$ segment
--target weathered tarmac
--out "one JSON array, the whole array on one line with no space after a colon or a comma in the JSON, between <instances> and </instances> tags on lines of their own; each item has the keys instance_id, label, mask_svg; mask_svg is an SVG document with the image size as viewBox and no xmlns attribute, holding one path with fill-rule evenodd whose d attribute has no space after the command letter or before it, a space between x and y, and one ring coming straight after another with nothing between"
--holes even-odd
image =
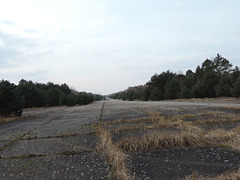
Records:
<instances>
[{"instance_id":1,"label":"weathered tarmac","mask_svg":"<svg viewBox=\"0 0 240 180\"><path fill-rule=\"evenodd\" d=\"M0 125L0 179L103 179L111 179L111 169L104 154L95 149L100 143L100 139L93 126L97 121L110 122L120 119L125 120L145 117L149 116L148 111L158 112L166 116L173 115L192 114L201 112L205 110L220 111L226 111L225 107L240 107L240 103L204 102L182 102L172 101L150 102L134 102L111 100L107 100L93 103L85 106L44 108L28 109L24 110L23 116L30 116L28 118ZM194 155L198 149L182 150L160 151L149 153L143 153L129 154L129 168L140 180L148 177L152 179L175 179L184 177L199 169L204 174L220 174L226 171L235 169L240 166L240 156L233 151L222 148L218 149L211 147L200 149L199 157ZM216 162L211 157L214 153L221 154L220 160ZM234 113L239 114L239 110L232 110ZM189 156L188 151L192 158L187 159ZM217 168L208 168L213 166ZM117 136L115 139L121 138ZM173 158L177 154L177 158Z\"/></svg>"}]
</instances>

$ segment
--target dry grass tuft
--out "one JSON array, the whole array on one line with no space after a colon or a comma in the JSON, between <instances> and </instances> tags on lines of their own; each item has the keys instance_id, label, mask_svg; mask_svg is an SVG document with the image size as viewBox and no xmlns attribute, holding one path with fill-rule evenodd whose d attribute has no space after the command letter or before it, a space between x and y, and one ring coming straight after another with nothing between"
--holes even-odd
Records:
<instances>
[{"instance_id":1,"label":"dry grass tuft","mask_svg":"<svg viewBox=\"0 0 240 180\"><path fill-rule=\"evenodd\" d=\"M126 154L125 154L112 142L110 132L106 130L103 129L99 129L100 136L102 141L99 147L100 151L101 150L107 155L108 161L112 169L112 173L115 179L124 180L132 180L136 178L134 176L130 174L129 170L128 170L125 162L126 158Z\"/></svg>"},{"instance_id":2,"label":"dry grass tuft","mask_svg":"<svg viewBox=\"0 0 240 180\"><path fill-rule=\"evenodd\" d=\"M227 109L240 110L240 107L236 106L223 106L221 107Z\"/></svg>"},{"instance_id":3,"label":"dry grass tuft","mask_svg":"<svg viewBox=\"0 0 240 180\"><path fill-rule=\"evenodd\" d=\"M101 128L95 128L100 130L100 135L103 143L100 146L107 156L113 172L113 176L117 179L134 179L135 177L130 174L125 164L126 155L122 152L138 152L144 151L146 152L155 150L170 149L195 147L212 146L226 147L231 148L240 152L240 125L231 130L218 129L212 130L205 130L201 128L201 125L208 125L221 124L236 123L240 122L240 118L237 114L233 114L216 111L207 111L196 114L192 114L172 116L164 116L156 112L149 111L149 117L129 120L124 120L122 119L112 122L103 123ZM147 133L139 137L129 137L121 139L115 144L111 141L110 132L131 131L136 131L141 130L140 134L144 132ZM204 179L208 180L213 179L239 179L240 170L236 171L214 177L207 177L199 176L196 172L185 178L188 179ZM160 133L161 131L157 133L149 133L148 129L177 129L176 133ZM113 124L118 124L114 130L110 127L107 126ZM104 130L102 127L109 128L109 131ZM185 121L185 118L192 120L190 121Z\"/></svg>"},{"instance_id":4,"label":"dry grass tuft","mask_svg":"<svg viewBox=\"0 0 240 180\"><path fill-rule=\"evenodd\" d=\"M191 114L175 116L179 119L185 120L186 119L190 119L194 120L192 122L196 125L212 125L225 124L238 123L240 122L240 118L238 114L221 112L217 111L204 111L204 112L196 114Z\"/></svg>"},{"instance_id":5,"label":"dry grass tuft","mask_svg":"<svg viewBox=\"0 0 240 180\"><path fill-rule=\"evenodd\" d=\"M234 103L238 104L240 103L240 99L239 98L227 97L221 97L217 98L199 98L183 99L177 99L172 101L182 102L180 101L196 102L211 102L215 103L213 102L218 103Z\"/></svg>"},{"instance_id":6,"label":"dry grass tuft","mask_svg":"<svg viewBox=\"0 0 240 180\"><path fill-rule=\"evenodd\" d=\"M167 119L162 118L155 122L155 123L150 127L155 129L170 128L177 128L182 130L193 131L200 131L200 128L196 126L191 122L187 122L182 120L178 118L173 116L174 117L165 118Z\"/></svg>"},{"instance_id":7,"label":"dry grass tuft","mask_svg":"<svg viewBox=\"0 0 240 180\"><path fill-rule=\"evenodd\" d=\"M238 126L234 129L233 128L233 132L238 133L236 134L240 134L240 125Z\"/></svg>"},{"instance_id":8,"label":"dry grass tuft","mask_svg":"<svg viewBox=\"0 0 240 180\"><path fill-rule=\"evenodd\" d=\"M239 152L240 152L240 134L239 130L240 128L239 126L233 130L229 131L227 131L220 129L214 130L207 132L206 136L207 136L214 141L217 142L219 146L225 146L230 147L235 150Z\"/></svg>"},{"instance_id":9,"label":"dry grass tuft","mask_svg":"<svg viewBox=\"0 0 240 180\"><path fill-rule=\"evenodd\" d=\"M190 132L183 132L179 134L158 134L154 133L150 135L148 134L145 135L139 138L136 138L132 137L123 139L118 142L118 147L128 152L145 151L149 151L163 149L168 149L183 148L199 146L214 145L217 143L203 134L198 134Z\"/></svg>"},{"instance_id":10,"label":"dry grass tuft","mask_svg":"<svg viewBox=\"0 0 240 180\"><path fill-rule=\"evenodd\" d=\"M140 118L128 119L122 119L124 118L113 121L103 122L104 125L118 124L127 123L132 123L137 122L135 123L140 122L140 123L143 122L150 122L149 117L144 117Z\"/></svg>"},{"instance_id":11,"label":"dry grass tuft","mask_svg":"<svg viewBox=\"0 0 240 180\"><path fill-rule=\"evenodd\" d=\"M122 139L117 143L119 148L123 149L123 150L128 152L145 151L149 151L163 149L167 149L182 148L206 146L210 145L217 146L231 147L231 148L240 152L240 126L231 131L227 131L220 129L213 130L209 131L205 131L200 128L196 126L192 125L192 123L180 121L177 121L173 123L183 130L181 133L174 134L164 133L160 133L146 134L141 137L130 137Z\"/></svg>"},{"instance_id":12,"label":"dry grass tuft","mask_svg":"<svg viewBox=\"0 0 240 180\"><path fill-rule=\"evenodd\" d=\"M234 115L231 115L227 114L229 115L224 115L220 117L216 118L217 117L205 120L198 120L195 122L199 125L208 125L221 124L225 124L236 123L240 122L240 118L238 116Z\"/></svg>"},{"instance_id":13,"label":"dry grass tuft","mask_svg":"<svg viewBox=\"0 0 240 180\"><path fill-rule=\"evenodd\" d=\"M8 122L15 121L21 119L20 117L10 117L6 118L0 117L0 124L7 123Z\"/></svg>"},{"instance_id":14,"label":"dry grass tuft","mask_svg":"<svg viewBox=\"0 0 240 180\"><path fill-rule=\"evenodd\" d=\"M193 172L190 176L187 177L183 180L239 180L240 178L240 167L239 169L231 172L226 173L213 177L203 177L202 175L198 175L197 172Z\"/></svg>"},{"instance_id":15,"label":"dry grass tuft","mask_svg":"<svg viewBox=\"0 0 240 180\"><path fill-rule=\"evenodd\" d=\"M117 132L128 131L132 131L143 130L150 129L150 126L145 125L147 124L141 123L137 125L122 126L121 126L117 129L114 131L112 132Z\"/></svg>"},{"instance_id":16,"label":"dry grass tuft","mask_svg":"<svg viewBox=\"0 0 240 180\"><path fill-rule=\"evenodd\" d=\"M0 125L3 124L14 121L25 119L29 119L37 116L35 115L36 116L30 115L24 115L26 116L18 117L5 117L7 118L3 117L0 117Z\"/></svg>"},{"instance_id":17,"label":"dry grass tuft","mask_svg":"<svg viewBox=\"0 0 240 180\"><path fill-rule=\"evenodd\" d=\"M153 122L160 121L164 121L168 118L164 116L157 112L152 111L148 111L149 117L149 119Z\"/></svg>"},{"instance_id":18,"label":"dry grass tuft","mask_svg":"<svg viewBox=\"0 0 240 180\"><path fill-rule=\"evenodd\" d=\"M170 116L168 117L160 115L162 114L151 112L149 112L150 116L148 118L144 118L129 120L118 120L113 123L121 123L119 122L128 123L132 123L141 122L133 125L124 126L120 126L119 128L112 130L114 129L109 130L112 132L133 131L141 130L156 129L163 129L174 128L182 130L184 130L192 132L199 132L203 130L197 126L195 126L193 122L189 122L181 120L178 116ZM109 121L108 123L104 123L105 126L109 125ZM143 122L152 122L150 123L145 123Z\"/></svg>"}]
</instances>

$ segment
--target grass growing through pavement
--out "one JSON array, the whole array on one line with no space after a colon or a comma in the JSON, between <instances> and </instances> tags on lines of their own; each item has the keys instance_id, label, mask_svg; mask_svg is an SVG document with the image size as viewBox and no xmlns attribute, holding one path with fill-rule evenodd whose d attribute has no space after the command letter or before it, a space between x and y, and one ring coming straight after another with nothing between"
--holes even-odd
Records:
<instances>
[{"instance_id":1,"label":"grass growing through pavement","mask_svg":"<svg viewBox=\"0 0 240 180\"><path fill-rule=\"evenodd\" d=\"M127 157L124 152L132 152L151 151L165 149L185 148L194 147L215 146L232 148L240 153L240 125L236 126L240 121L239 115L216 111L207 111L203 113L173 116L162 116L161 114L154 112L149 112L149 117L134 119L130 119L126 120L122 119L111 122L102 123L100 135L102 140L101 149L107 154L109 162L113 170L114 177L118 179L134 179L135 177L129 173L125 162ZM210 180L211 179L239 179L240 175L240 168L239 170L227 173L214 177L203 177L195 172L186 178L187 180L198 179ZM126 131L141 131L140 136L136 136L123 138L114 143L112 142L111 133L123 132ZM229 124L234 124L236 127L229 130L216 128L218 127L214 125L226 125ZM171 133L161 132L165 129L176 129L176 133ZM201 126L211 126L210 130L204 130ZM154 129L154 132L150 131Z\"/></svg>"},{"instance_id":2,"label":"grass growing through pavement","mask_svg":"<svg viewBox=\"0 0 240 180\"><path fill-rule=\"evenodd\" d=\"M131 175L126 165L126 154L125 154L113 143L111 139L110 132L104 129L99 125L99 127L98 131L100 135L101 141L101 143L99 147L98 148L106 154L108 161L108 162L112 169L112 175L115 179L124 180L131 180L135 179L133 175Z\"/></svg>"},{"instance_id":3,"label":"grass growing through pavement","mask_svg":"<svg viewBox=\"0 0 240 180\"><path fill-rule=\"evenodd\" d=\"M187 148L192 147L197 147L210 146L208 145L215 146L226 146L231 148L240 152L240 125L237 128L231 131L219 130L221 129L213 130L208 132L203 130L199 130L194 132L192 131L183 131L180 133L169 134L167 133L159 133L145 134L140 137L129 137L122 139L117 143L119 148L120 148L127 152L145 151L149 151L165 149Z\"/></svg>"},{"instance_id":4,"label":"grass growing through pavement","mask_svg":"<svg viewBox=\"0 0 240 180\"><path fill-rule=\"evenodd\" d=\"M212 145L216 145L216 144L213 140L209 138L204 136L199 136L198 134L183 132L179 134L160 134L154 133L150 135L146 134L139 138L133 137L123 139L118 142L118 146L122 149L127 152L146 151L160 150L165 149L186 148L191 147Z\"/></svg>"},{"instance_id":5,"label":"grass growing through pavement","mask_svg":"<svg viewBox=\"0 0 240 180\"><path fill-rule=\"evenodd\" d=\"M202 120L200 124L198 120L194 122L183 121L181 118L173 116L174 117L165 117L159 114L155 113L154 115L152 112L149 118L153 120L153 125L143 125L145 124L136 125L136 129L151 129L172 128L176 128L181 130L181 132L172 134L168 133L160 133L145 134L140 137L128 137L123 139L118 142L118 146L124 150L129 152L134 151L149 151L159 149L188 148L186 147L206 146L210 145L219 146L229 146L236 150L240 151L240 125L233 130L229 130L217 129L208 131L201 129L201 125L205 125L214 124L233 123L239 122L240 118L238 116L229 114L224 114L220 117L226 119L218 121L219 117L219 112L217 118L218 119L212 119ZM207 114L213 116L214 114L212 111ZM120 130L123 131L124 127ZM135 129L132 126L131 129ZM128 128L125 129L128 130Z\"/></svg>"},{"instance_id":6,"label":"grass growing through pavement","mask_svg":"<svg viewBox=\"0 0 240 180\"><path fill-rule=\"evenodd\" d=\"M36 116L30 115L24 115L26 116L18 117L0 117L0 125L3 124L15 121L28 119L35 117L37 116L35 115Z\"/></svg>"},{"instance_id":7,"label":"grass growing through pavement","mask_svg":"<svg viewBox=\"0 0 240 180\"><path fill-rule=\"evenodd\" d=\"M238 169L238 170L226 173L213 177L205 177L201 175L197 175L199 174L197 172L193 172L190 176L188 176L183 180L239 180L240 178L240 169Z\"/></svg>"}]
</instances>

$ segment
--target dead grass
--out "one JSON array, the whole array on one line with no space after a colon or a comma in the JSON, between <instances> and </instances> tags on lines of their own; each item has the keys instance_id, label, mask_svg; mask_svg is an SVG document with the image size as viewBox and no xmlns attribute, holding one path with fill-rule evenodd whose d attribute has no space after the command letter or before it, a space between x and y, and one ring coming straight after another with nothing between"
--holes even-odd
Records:
<instances>
[{"instance_id":1,"label":"dead grass","mask_svg":"<svg viewBox=\"0 0 240 180\"><path fill-rule=\"evenodd\" d=\"M29 158L42 157L46 157L49 155L45 154L37 155L33 154L29 154L29 155L13 156L8 156L6 157L0 156L0 159L25 159Z\"/></svg>"},{"instance_id":2,"label":"dead grass","mask_svg":"<svg viewBox=\"0 0 240 180\"><path fill-rule=\"evenodd\" d=\"M120 179L130 179L135 177L130 174L125 164L126 156L123 152L140 152L144 151L147 152L157 150L182 148L197 147L212 146L227 147L240 152L240 125L231 130L218 129L210 130L205 130L200 127L203 125L213 125L235 123L240 122L240 118L238 114L234 114L218 111L206 111L196 114L192 114L172 116L164 116L159 113L151 111L148 111L149 116L144 118L132 119L126 120L120 119L113 122L102 123L102 132L100 132L102 143L100 147L108 157L108 160L113 170L114 177ZM202 179L207 180L214 179L239 179L240 170L239 170L212 177L204 177L194 173L185 179ZM124 131L141 131L140 134L145 133L140 137L128 137L121 139L114 144L111 139L110 134L112 132L122 132ZM161 131L153 133L148 132L152 129L160 130L169 129L177 129L176 133L161 133ZM184 120L188 119L188 121Z\"/></svg>"},{"instance_id":3,"label":"dead grass","mask_svg":"<svg viewBox=\"0 0 240 180\"><path fill-rule=\"evenodd\" d=\"M224 124L235 123L240 122L240 118L239 116L235 114L223 113L215 113L210 114L207 114L208 118L210 115L210 118L206 119L200 119L195 122L199 125L206 125L210 124L208 125L220 124Z\"/></svg>"},{"instance_id":4,"label":"dead grass","mask_svg":"<svg viewBox=\"0 0 240 180\"><path fill-rule=\"evenodd\" d=\"M144 118L140 118L128 119L120 119L113 121L104 122L102 123L106 126L107 125L116 124L129 123L133 123L136 122L134 123L140 122L138 123L145 122L150 122L152 121L148 118L150 117L142 117Z\"/></svg>"},{"instance_id":5,"label":"dead grass","mask_svg":"<svg viewBox=\"0 0 240 180\"><path fill-rule=\"evenodd\" d=\"M7 123L8 122L15 121L21 119L20 117L10 117L6 118L0 117L0 124Z\"/></svg>"},{"instance_id":6,"label":"dead grass","mask_svg":"<svg viewBox=\"0 0 240 180\"><path fill-rule=\"evenodd\" d=\"M236 127L233 131L238 134L240 134L240 125Z\"/></svg>"},{"instance_id":7,"label":"dead grass","mask_svg":"<svg viewBox=\"0 0 240 180\"><path fill-rule=\"evenodd\" d=\"M79 154L88 153L94 152L94 150L90 149L85 149L80 151L76 150L70 151L65 151L59 154L62 155L75 155Z\"/></svg>"},{"instance_id":8,"label":"dead grass","mask_svg":"<svg viewBox=\"0 0 240 180\"><path fill-rule=\"evenodd\" d=\"M190 122L184 121L179 118L176 116L166 117L159 114L157 115L159 116L151 117L150 118L152 123L148 124L144 123L134 124L136 125L121 126L118 128L114 129L110 129L111 132L115 132L132 131L144 130L155 129L173 129L171 128L177 129L194 132L198 132L202 131L201 129L192 122ZM129 123L132 121L128 120L128 124ZM135 118L134 121L136 121Z\"/></svg>"},{"instance_id":9,"label":"dead grass","mask_svg":"<svg viewBox=\"0 0 240 180\"><path fill-rule=\"evenodd\" d=\"M203 119L201 118L205 119L208 119L212 117L212 118L215 117L213 118L218 118L222 117L225 113L224 112L216 111L201 111L201 112L194 114L187 114L175 116L183 120L190 119L196 119L196 118L200 119L198 118Z\"/></svg>"},{"instance_id":10,"label":"dead grass","mask_svg":"<svg viewBox=\"0 0 240 180\"><path fill-rule=\"evenodd\" d=\"M229 141L225 142L226 144L232 147L232 149L237 150L240 154L240 125L238 126L230 132L227 133L231 133L231 137Z\"/></svg>"},{"instance_id":11,"label":"dead grass","mask_svg":"<svg viewBox=\"0 0 240 180\"><path fill-rule=\"evenodd\" d=\"M183 117L177 116L169 116L167 117L155 112L149 111L149 117L135 119L125 120L121 119L111 122L104 122L103 124L107 129L109 125L117 124L115 125L120 127L114 129L110 125L109 130L110 132L114 132L133 131L143 130L156 129L165 129L174 128L182 130L193 131L200 131L200 128L196 126L193 122L188 122L181 119ZM97 129L97 124L95 124L93 129ZM129 124L131 123L135 123L133 125ZM126 125L122 125L120 124L128 124Z\"/></svg>"},{"instance_id":12,"label":"dead grass","mask_svg":"<svg viewBox=\"0 0 240 180\"><path fill-rule=\"evenodd\" d=\"M216 125L227 124L238 123L240 122L240 118L238 114L227 113L216 111L207 111L205 112L204 112L196 114L191 114L176 116L176 118L177 118L184 121L185 123L187 122L183 120L189 119L190 121L192 118L192 125L198 126L207 125Z\"/></svg>"},{"instance_id":13,"label":"dead grass","mask_svg":"<svg viewBox=\"0 0 240 180\"><path fill-rule=\"evenodd\" d=\"M115 179L122 180L134 180L135 178L129 171L126 165L126 154L125 154L112 142L110 132L101 128L100 127L98 131L99 131L101 139L101 143L98 149L102 151L106 154L108 161L108 162L112 169L112 174Z\"/></svg>"},{"instance_id":14,"label":"dead grass","mask_svg":"<svg viewBox=\"0 0 240 180\"><path fill-rule=\"evenodd\" d=\"M216 145L216 142L211 139L203 134L194 133L190 132L183 132L179 134L155 134L157 133L143 135L143 136L138 138L134 137L126 138L121 140L117 143L119 148L120 148L127 152L145 151L149 151L165 149L185 148L190 147L203 146L212 145Z\"/></svg>"},{"instance_id":15,"label":"dead grass","mask_svg":"<svg viewBox=\"0 0 240 180\"><path fill-rule=\"evenodd\" d=\"M226 173L213 177L205 177L201 175L197 175L199 174L197 172L193 172L190 176L187 177L183 180L239 180L240 178L240 167L239 169L231 172Z\"/></svg>"},{"instance_id":16,"label":"dead grass","mask_svg":"<svg viewBox=\"0 0 240 180\"><path fill-rule=\"evenodd\" d=\"M27 116L17 117L10 117L4 118L6 117L0 117L0 125L3 124L11 122L25 119L29 119L34 117L36 116L30 115L25 115Z\"/></svg>"},{"instance_id":17,"label":"dead grass","mask_svg":"<svg viewBox=\"0 0 240 180\"><path fill-rule=\"evenodd\" d=\"M123 149L123 150L128 152L145 151L149 151L165 149L185 148L192 147L198 147L211 145L214 146L220 146L229 147L240 152L240 126L239 126L233 130L229 131L218 129L209 131L205 131L196 126L192 126L191 124L184 124L183 122L182 127L184 130L180 133L175 134L163 133L158 133L146 134L140 137L129 137L122 139L117 143L119 148Z\"/></svg>"},{"instance_id":18,"label":"dead grass","mask_svg":"<svg viewBox=\"0 0 240 180\"><path fill-rule=\"evenodd\" d=\"M38 137L36 136L32 137L28 137L22 139L24 140L29 140L40 139L44 139L59 138L74 137L79 136L92 135L96 135L97 133L93 131L94 132L82 133L69 133L60 135L52 136L48 136Z\"/></svg>"},{"instance_id":19,"label":"dead grass","mask_svg":"<svg viewBox=\"0 0 240 180\"><path fill-rule=\"evenodd\" d=\"M137 125L122 126L121 126L115 130L110 131L113 132L119 132L128 131L132 131L143 130L150 129L150 126L146 126L148 125L141 123Z\"/></svg>"},{"instance_id":20,"label":"dead grass","mask_svg":"<svg viewBox=\"0 0 240 180\"><path fill-rule=\"evenodd\" d=\"M240 99L238 98L227 97L223 97L221 98L202 98L204 99L196 98L186 99L182 99L172 100L175 101L180 102L184 101L195 102L210 102L225 103L240 103Z\"/></svg>"},{"instance_id":21,"label":"dead grass","mask_svg":"<svg viewBox=\"0 0 240 180\"><path fill-rule=\"evenodd\" d=\"M225 146L233 148L235 150L240 151L240 126L231 131L219 129L208 131L201 129L198 125L218 124L239 122L240 118L236 115L228 114L216 111L208 111L210 112L193 115L194 117L203 116L207 116L216 117L216 119L212 119L200 120L194 122L186 121L182 120L180 116L173 116L165 117L158 113L150 112L149 120L150 120L154 123L150 125L141 123L141 124L130 126L125 126L121 127L114 131L132 131L154 129L163 129L174 128L182 130L180 133L175 133L171 134L165 133L166 134L158 133L146 134L141 137L130 137L122 139L117 143L118 147L128 152L145 151L150 151L160 149L165 149L184 148L191 147L212 145L219 146Z\"/></svg>"},{"instance_id":22,"label":"dead grass","mask_svg":"<svg viewBox=\"0 0 240 180\"><path fill-rule=\"evenodd\" d=\"M240 107L236 106L223 106L221 107L227 109L240 110Z\"/></svg>"}]
</instances>

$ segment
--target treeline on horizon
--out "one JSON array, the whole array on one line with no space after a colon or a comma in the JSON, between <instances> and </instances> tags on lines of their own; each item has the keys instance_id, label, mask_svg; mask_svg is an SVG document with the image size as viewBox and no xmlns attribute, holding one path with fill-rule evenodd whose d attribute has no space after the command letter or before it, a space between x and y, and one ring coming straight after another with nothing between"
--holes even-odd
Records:
<instances>
[{"instance_id":1,"label":"treeline on horizon","mask_svg":"<svg viewBox=\"0 0 240 180\"><path fill-rule=\"evenodd\" d=\"M186 71L186 74L178 74L168 71L152 76L150 81L145 84L147 85L128 88L127 90L113 94L110 97L114 99L133 100L155 101L167 99L178 99L201 98L230 97L240 97L240 72L239 67L232 68L232 64L225 58L218 54L213 60L207 59L202 63L201 68L199 65L194 72L191 70Z\"/></svg>"},{"instance_id":2,"label":"treeline on horizon","mask_svg":"<svg viewBox=\"0 0 240 180\"><path fill-rule=\"evenodd\" d=\"M34 83L31 81L22 80L16 85L6 80L0 80L0 116L4 117L11 116L21 116L23 108L42 107L57 106L64 105L68 106L81 105L85 105L102 99L103 96L90 93L82 92L78 92L72 89L65 83L60 85L56 84L50 82L46 84L38 83Z\"/></svg>"}]
</instances>

